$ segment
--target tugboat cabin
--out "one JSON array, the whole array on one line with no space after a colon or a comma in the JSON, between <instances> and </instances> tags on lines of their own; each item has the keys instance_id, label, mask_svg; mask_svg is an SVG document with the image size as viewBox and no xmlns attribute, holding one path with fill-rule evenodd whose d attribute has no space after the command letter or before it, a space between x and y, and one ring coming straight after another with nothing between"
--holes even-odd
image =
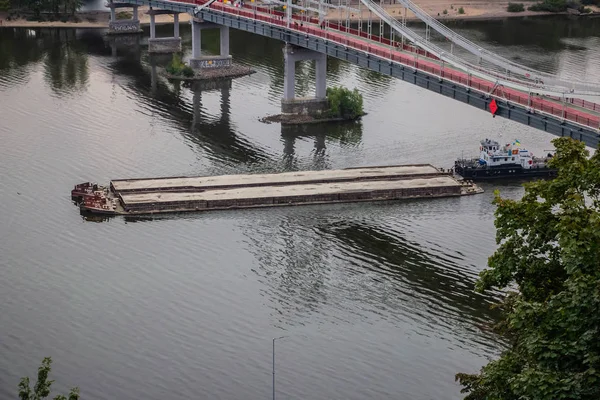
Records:
<instances>
[{"instance_id":1,"label":"tugboat cabin","mask_svg":"<svg viewBox=\"0 0 600 400\"><path fill-rule=\"evenodd\" d=\"M528 150L515 148L510 143L500 147L499 142L489 139L481 140L479 164L483 166L486 165L490 167L517 165L525 169L531 168L533 164L533 155Z\"/></svg>"}]
</instances>

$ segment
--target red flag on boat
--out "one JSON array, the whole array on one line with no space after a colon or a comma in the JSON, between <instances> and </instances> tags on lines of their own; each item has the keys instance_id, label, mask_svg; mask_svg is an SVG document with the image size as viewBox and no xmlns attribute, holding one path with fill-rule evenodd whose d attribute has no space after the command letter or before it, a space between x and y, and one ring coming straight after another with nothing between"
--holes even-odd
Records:
<instances>
[{"instance_id":1,"label":"red flag on boat","mask_svg":"<svg viewBox=\"0 0 600 400\"><path fill-rule=\"evenodd\" d=\"M498 109L497 103L496 102L493 98L489 105L489 109L494 117Z\"/></svg>"}]
</instances>

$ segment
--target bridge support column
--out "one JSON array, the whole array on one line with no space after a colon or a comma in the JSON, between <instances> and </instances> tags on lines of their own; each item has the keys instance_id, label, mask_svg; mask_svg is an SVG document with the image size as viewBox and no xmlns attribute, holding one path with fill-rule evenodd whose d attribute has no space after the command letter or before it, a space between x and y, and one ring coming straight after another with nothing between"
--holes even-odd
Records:
<instances>
[{"instance_id":1,"label":"bridge support column","mask_svg":"<svg viewBox=\"0 0 600 400\"><path fill-rule=\"evenodd\" d=\"M205 22L197 18L193 18L191 21L192 27L192 57L189 62L190 66L195 69L217 68L228 67L232 67L232 58L229 52L229 27ZM215 56L202 56L201 51L201 31L207 29L216 29L220 29L220 54Z\"/></svg>"},{"instance_id":2,"label":"bridge support column","mask_svg":"<svg viewBox=\"0 0 600 400\"><path fill-rule=\"evenodd\" d=\"M166 10L158 10L150 9L147 13L150 17L150 37L148 41L149 46L147 51L150 53L173 53L181 51L181 39L179 36L179 17L177 12ZM156 37L156 15L173 15L174 25L174 37Z\"/></svg>"},{"instance_id":3,"label":"bridge support column","mask_svg":"<svg viewBox=\"0 0 600 400\"><path fill-rule=\"evenodd\" d=\"M326 73L327 57L325 54L301 48L286 43L284 50L284 96L282 100L282 113L287 114L296 114L317 115L328 109L328 101L326 97ZM297 61L314 60L315 62L316 86L315 97L303 98L297 98L295 95L295 65Z\"/></svg>"},{"instance_id":4,"label":"bridge support column","mask_svg":"<svg viewBox=\"0 0 600 400\"><path fill-rule=\"evenodd\" d=\"M140 22L138 16L138 5L124 2L115 2L111 0L105 5L110 9L109 34L120 34L141 33ZM132 8L132 17L128 19L118 19L116 11L117 8Z\"/></svg>"}]
</instances>

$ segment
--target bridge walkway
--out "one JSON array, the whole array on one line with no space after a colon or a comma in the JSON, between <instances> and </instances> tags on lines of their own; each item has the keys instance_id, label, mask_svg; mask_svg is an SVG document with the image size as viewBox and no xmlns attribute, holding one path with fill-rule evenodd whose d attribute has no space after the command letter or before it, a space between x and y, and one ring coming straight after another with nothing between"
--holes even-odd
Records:
<instances>
[{"instance_id":1,"label":"bridge walkway","mask_svg":"<svg viewBox=\"0 0 600 400\"><path fill-rule=\"evenodd\" d=\"M211 11L224 13L272 25L298 33L315 36L328 41L386 59L405 66L425 72L441 79L453 82L490 97L518 104L539 113L570 121L585 127L600 130L600 105L578 99L570 99L564 102L560 100L525 92L517 89L497 86L495 82L472 76L463 70L443 65L436 56L406 44L401 48L393 47L391 41L371 34L369 40L368 34L339 24L329 23L321 23L315 18L303 18L295 13L292 17L293 21L289 26L283 12L276 11L269 7L245 4L242 8L219 2L215 2L209 6ZM201 5L207 2L203 0L182 0L186 2Z\"/></svg>"}]
</instances>

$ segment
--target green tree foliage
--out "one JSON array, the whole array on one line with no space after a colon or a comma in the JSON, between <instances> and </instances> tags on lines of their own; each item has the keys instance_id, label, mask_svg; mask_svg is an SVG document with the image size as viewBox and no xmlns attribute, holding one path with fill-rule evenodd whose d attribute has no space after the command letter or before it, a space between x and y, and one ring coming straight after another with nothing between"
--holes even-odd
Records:
<instances>
[{"instance_id":1,"label":"green tree foliage","mask_svg":"<svg viewBox=\"0 0 600 400\"><path fill-rule=\"evenodd\" d=\"M507 7L507 11L510 12L521 12L525 11L525 8L523 3L511 3L509 2Z\"/></svg>"},{"instance_id":2,"label":"green tree foliage","mask_svg":"<svg viewBox=\"0 0 600 400\"><path fill-rule=\"evenodd\" d=\"M83 4L83 0L3 0L8 2L9 6L8 8L14 10L26 13L32 13L36 19L41 19L41 13L49 13L56 17L62 14L72 16L76 13Z\"/></svg>"},{"instance_id":3,"label":"green tree foliage","mask_svg":"<svg viewBox=\"0 0 600 400\"><path fill-rule=\"evenodd\" d=\"M568 9L568 4L566 0L545 0L535 4L528 7L528 11L536 11L557 12L564 12Z\"/></svg>"},{"instance_id":4,"label":"green tree foliage","mask_svg":"<svg viewBox=\"0 0 600 400\"><path fill-rule=\"evenodd\" d=\"M499 248L488 260L489 268L481 273L477 286L478 290L518 288L518 292L509 292L502 306L504 318L497 328L509 338L510 346L498 359L483 367L477 375L457 374L456 378L464 386L463 393L468 393L465 400L558 400L562 399L585 400L600 400L600 154L597 150L591 159L582 142L567 138L558 138L553 141L557 151L550 164L559 170L557 179L526 184L524 197L520 200L503 199L496 193L494 202L497 206L495 223Z\"/></svg>"},{"instance_id":5,"label":"green tree foliage","mask_svg":"<svg viewBox=\"0 0 600 400\"><path fill-rule=\"evenodd\" d=\"M363 97L356 88L352 90L342 87L329 87L326 92L330 110L332 116L353 119L361 116L364 114L363 107Z\"/></svg>"},{"instance_id":6,"label":"green tree foliage","mask_svg":"<svg viewBox=\"0 0 600 400\"><path fill-rule=\"evenodd\" d=\"M50 395L51 386L54 381L48 379L51 368L52 359L48 357L43 359L42 364L38 369L38 374L37 381L33 389L30 386L30 382L28 377L22 378L18 386L19 390L19 400L38 400L46 398ZM54 396L54 400L79 400L79 389L76 387L71 389L68 397L61 395Z\"/></svg>"},{"instance_id":7,"label":"green tree foliage","mask_svg":"<svg viewBox=\"0 0 600 400\"><path fill-rule=\"evenodd\" d=\"M166 70L169 74L176 76L180 76L182 75L186 77L194 77L194 72L192 68L184 63L181 58L180 54L174 53L171 62L167 65Z\"/></svg>"}]
</instances>

